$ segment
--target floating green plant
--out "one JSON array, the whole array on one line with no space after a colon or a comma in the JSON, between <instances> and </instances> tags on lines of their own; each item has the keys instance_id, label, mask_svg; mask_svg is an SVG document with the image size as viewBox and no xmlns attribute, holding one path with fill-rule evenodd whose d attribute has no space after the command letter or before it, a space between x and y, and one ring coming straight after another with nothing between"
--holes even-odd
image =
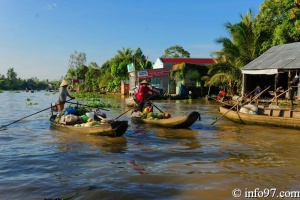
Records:
<instances>
[{"instance_id":1,"label":"floating green plant","mask_svg":"<svg viewBox=\"0 0 300 200\"><path fill-rule=\"evenodd\" d=\"M39 104L34 102L30 102L25 105L27 106L37 105Z\"/></svg>"}]
</instances>

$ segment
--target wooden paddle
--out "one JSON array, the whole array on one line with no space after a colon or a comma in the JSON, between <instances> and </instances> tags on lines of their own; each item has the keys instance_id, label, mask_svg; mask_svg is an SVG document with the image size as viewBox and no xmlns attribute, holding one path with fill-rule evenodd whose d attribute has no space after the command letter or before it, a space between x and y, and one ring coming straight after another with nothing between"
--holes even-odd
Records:
<instances>
[{"instance_id":1,"label":"wooden paddle","mask_svg":"<svg viewBox=\"0 0 300 200\"><path fill-rule=\"evenodd\" d=\"M242 106L248 103L250 103L255 100L260 96L267 90L271 87L270 86L268 87L264 90L259 93L251 100L249 101L251 102L246 102L242 104ZM218 121L222 118L230 111L237 106L238 106L239 102L237 103L233 106L225 113L212 123L210 124L212 125ZM246 97L252 93L249 93L249 94L244 97Z\"/></svg>"},{"instance_id":2,"label":"wooden paddle","mask_svg":"<svg viewBox=\"0 0 300 200\"><path fill-rule=\"evenodd\" d=\"M24 119L39 113L49 109L53 107L52 105L51 107L49 107L37 112L27 116L17 120L5 125L1 126L0 129L1 130L3 128L15 123L20 121ZM60 104L68 102L73 99L70 99L67 101L59 103Z\"/></svg>"},{"instance_id":3,"label":"wooden paddle","mask_svg":"<svg viewBox=\"0 0 300 200\"><path fill-rule=\"evenodd\" d=\"M156 108L162 113L166 113L164 112L154 104L149 100L148 101L150 104L151 102L151 106L152 105Z\"/></svg>"}]
</instances>

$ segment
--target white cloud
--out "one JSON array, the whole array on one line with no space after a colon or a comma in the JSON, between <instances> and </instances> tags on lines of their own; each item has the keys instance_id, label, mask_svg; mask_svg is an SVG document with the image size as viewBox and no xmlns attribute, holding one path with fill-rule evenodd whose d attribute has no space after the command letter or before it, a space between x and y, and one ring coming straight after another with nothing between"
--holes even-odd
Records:
<instances>
[{"instance_id":1,"label":"white cloud","mask_svg":"<svg viewBox=\"0 0 300 200\"><path fill-rule=\"evenodd\" d=\"M52 3L45 5L45 8L49 10L51 10L57 7L57 4L55 3Z\"/></svg>"}]
</instances>

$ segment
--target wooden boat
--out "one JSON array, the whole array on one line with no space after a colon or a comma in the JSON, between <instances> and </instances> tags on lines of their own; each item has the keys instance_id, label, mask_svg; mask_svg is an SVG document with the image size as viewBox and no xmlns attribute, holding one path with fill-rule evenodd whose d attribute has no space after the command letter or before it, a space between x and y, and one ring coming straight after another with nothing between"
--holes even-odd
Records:
<instances>
[{"instance_id":1,"label":"wooden boat","mask_svg":"<svg viewBox=\"0 0 300 200\"><path fill-rule=\"evenodd\" d=\"M144 119L140 117L133 117L131 118L133 123L149 124L163 127L168 128L187 128L191 126L197 119L201 120L201 117L199 112L193 111L187 116L181 116L173 117L166 119L156 119L158 120L150 119Z\"/></svg>"},{"instance_id":2,"label":"wooden boat","mask_svg":"<svg viewBox=\"0 0 300 200\"><path fill-rule=\"evenodd\" d=\"M232 121L239 123L247 124L262 125L263 125L292 128L300 128L300 110L295 110L283 108L264 108L258 107L258 109L257 114L247 114L239 112L235 110L230 110L230 108L225 106L221 106L223 107L219 107L219 113L226 118Z\"/></svg>"},{"instance_id":3,"label":"wooden boat","mask_svg":"<svg viewBox=\"0 0 300 200\"><path fill-rule=\"evenodd\" d=\"M128 121L114 120L112 122L108 123L101 124L96 126L85 127L79 126L73 126L76 124L81 123L83 122L70 123L72 122L56 123L55 121L56 115L52 115L50 118L51 128L59 130L65 132L69 132L87 134L103 136L107 136L114 137L122 136L126 131L128 127Z\"/></svg>"}]
</instances>

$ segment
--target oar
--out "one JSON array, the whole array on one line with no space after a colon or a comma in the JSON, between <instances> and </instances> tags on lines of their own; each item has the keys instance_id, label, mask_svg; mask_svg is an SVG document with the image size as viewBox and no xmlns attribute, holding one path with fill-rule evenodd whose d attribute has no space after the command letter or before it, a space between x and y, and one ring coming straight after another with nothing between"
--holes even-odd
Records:
<instances>
[{"instance_id":1,"label":"oar","mask_svg":"<svg viewBox=\"0 0 300 200\"><path fill-rule=\"evenodd\" d=\"M85 106L87 107L96 108L95 106L90 106L85 104L77 103L70 102L68 103L73 104ZM102 108L100 108L96 107L99 109L107 111L111 111L110 110Z\"/></svg>"},{"instance_id":2,"label":"oar","mask_svg":"<svg viewBox=\"0 0 300 200\"><path fill-rule=\"evenodd\" d=\"M272 98L272 99L268 101L271 102L272 102L276 99L284 94L292 89L293 88L290 88L288 89L277 96Z\"/></svg>"},{"instance_id":3,"label":"oar","mask_svg":"<svg viewBox=\"0 0 300 200\"><path fill-rule=\"evenodd\" d=\"M116 120L128 112L134 108L131 108L129 109L114 119ZM136 105L139 105L144 102L148 101L153 95L151 96L139 103Z\"/></svg>"},{"instance_id":4,"label":"oar","mask_svg":"<svg viewBox=\"0 0 300 200\"><path fill-rule=\"evenodd\" d=\"M3 128L15 123L20 121L24 119L39 113L49 109L53 107L52 105L51 107L49 107L47 108L32 114L17 120L5 125L1 126L0 129L1 130ZM69 100L64 102L58 103L60 104L65 103L70 101L72 99Z\"/></svg>"},{"instance_id":5,"label":"oar","mask_svg":"<svg viewBox=\"0 0 300 200\"><path fill-rule=\"evenodd\" d=\"M152 105L156 108L162 113L165 113L163 111L154 104L149 100L147 101L151 103L151 105Z\"/></svg>"},{"instance_id":6,"label":"oar","mask_svg":"<svg viewBox=\"0 0 300 200\"><path fill-rule=\"evenodd\" d=\"M251 100L249 101L251 102L246 102L243 104L242 105L242 106L248 103L250 103L255 100L260 96L262 95L260 94L262 94L271 87L269 85L269 87L259 93ZM239 104L239 102L237 103L233 106L225 113L212 123L210 124L212 125L218 121L225 116L225 115ZM247 97L249 95L251 94L249 94L244 97Z\"/></svg>"}]
</instances>

